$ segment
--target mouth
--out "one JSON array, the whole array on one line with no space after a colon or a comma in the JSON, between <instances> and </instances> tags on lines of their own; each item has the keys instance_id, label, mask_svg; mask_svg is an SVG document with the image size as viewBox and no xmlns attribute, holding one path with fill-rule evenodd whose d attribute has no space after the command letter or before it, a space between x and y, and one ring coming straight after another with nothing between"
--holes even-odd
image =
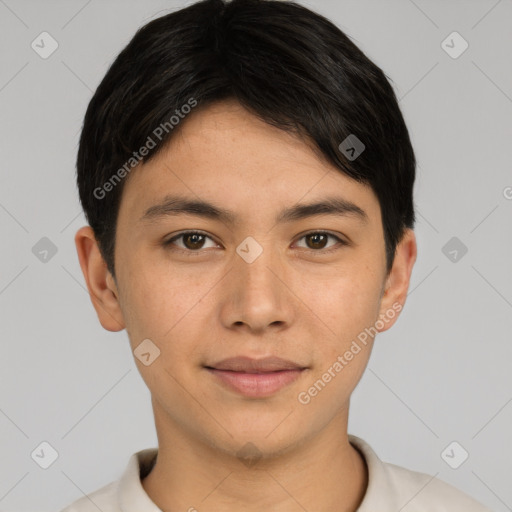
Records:
<instances>
[{"instance_id":1,"label":"mouth","mask_svg":"<svg viewBox=\"0 0 512 512\"><path fill-rule=\"evenodd\" d=\"M226 359L205 368L221 384L231 390L248 397L261 398L270 396L297 380L307 368L292 361L274 357L255 359L243 356Z\"/></svg>"}]
</instances>

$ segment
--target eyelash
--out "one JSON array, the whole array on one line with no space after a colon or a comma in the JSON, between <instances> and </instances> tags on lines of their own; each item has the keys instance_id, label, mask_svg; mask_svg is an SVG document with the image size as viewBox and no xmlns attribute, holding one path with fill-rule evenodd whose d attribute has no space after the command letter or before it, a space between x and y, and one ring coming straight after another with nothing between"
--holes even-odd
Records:
<instances>
[{"instance_id":1,"label":"eyelash","mask_svg":"<svg viewBox=\"0 0 512 512\"><path fill-rule=\"evenodd\" d=\"M163 243L164 247L171 250L176 251L190 255L199 255L203 252L202 248L195 251L189 249L175 248L171 247L174 241L179 239L187 235L197 234L209 238L213 241L213 239L205 233L200 231L193 230L181 232ZM303 235L298 239L300 240L309 235L317 234L330 236L338 241L339 245L346 246L349 244L337 236L330 232L326 231L311 231ZM329 254L342 248L335 246L329 249L307 249L309 252L323 254Z\"/></svg>"}]
</instances>

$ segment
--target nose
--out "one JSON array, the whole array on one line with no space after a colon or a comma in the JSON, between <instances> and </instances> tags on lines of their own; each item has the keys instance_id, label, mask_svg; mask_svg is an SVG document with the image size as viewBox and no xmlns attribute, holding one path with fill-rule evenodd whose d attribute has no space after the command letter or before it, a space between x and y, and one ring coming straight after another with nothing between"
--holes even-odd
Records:
<instances>
[{"instance_id":1,"label":"nose","mask_svg":"<svg viewBox=\"0 0 512 512\"><path fill-rule=\"evenodd\" d=\"M297 300L293 293L292 273L291 268L287 270L277 250L273 250L270 244L259 243L257 248L254 239L246 244L242 243L238 248L232 269L226 277L225 288L223 295L222 320L227 328L237 327L260 333L269 327L282 329L290 325L293 321L295 307Z\"/></svg>"}]
</instances>

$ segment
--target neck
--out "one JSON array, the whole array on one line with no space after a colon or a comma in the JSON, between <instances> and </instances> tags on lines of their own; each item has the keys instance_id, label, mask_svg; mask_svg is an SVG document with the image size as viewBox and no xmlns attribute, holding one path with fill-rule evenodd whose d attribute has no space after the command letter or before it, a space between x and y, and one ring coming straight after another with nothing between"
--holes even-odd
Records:
<instances>
[{"instance_id":1,"label":"neck","mask_svg":"<svg viewBox=\"0 0 512 512\"><path fill-rule=\"evenodd\" d=\"M222 510L226 512L236 511L259 512L266 509L275 512L295 512L299 510L321 510L327 512L355 512L363 499L368 483L368 473L364 459L357 449L349 443L347 432L348 407L339 413L322 431L317 433L314 438L278 452L259 453L260 459L241 459L240 453L229 453L203 440L178 426L154 403L155 422L158 434L159 448L157 460L151 472L142 481L143 488L154 503L164 512L172 512L180 510L205 512Z\"/></svg>"}]
</instances>

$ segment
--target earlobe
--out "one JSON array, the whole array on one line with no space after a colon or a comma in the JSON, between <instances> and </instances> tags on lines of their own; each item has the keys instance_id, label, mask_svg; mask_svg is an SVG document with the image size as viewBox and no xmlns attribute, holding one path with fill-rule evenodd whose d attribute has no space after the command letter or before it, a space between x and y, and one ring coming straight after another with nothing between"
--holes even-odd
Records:
<instances>
[{"instance_id":1,"label":"earlobe","mask_svg":"<svg viewBox=\"0 0 512 512\"><path fill-rule=\"evenodd\" d=\"M389 275L386 280L385 288L382 296L379 317L384 325L383 329L378 329L380 333L390 328L395 322L399 315L397 314L403 309L406 299L413 267L417 256L417 247L415 235L413 229L407 229L396 249L393 265Z\"/></svg>"},{"instance_id":2,"label":"earlobe","mask_svg":"<svg viewBox=\"0 0 512 512\"><path fill-rule=\"evenodd\" d=\"M100 251L93 231L90 226L84 226L78 230L75 236L75 243L81 268L85 279L90 297L101 324L108 331L116 332L125 328L125 324L119 302L119 294L115 282L110 273Z\"/></svg>"}]
</instances>

